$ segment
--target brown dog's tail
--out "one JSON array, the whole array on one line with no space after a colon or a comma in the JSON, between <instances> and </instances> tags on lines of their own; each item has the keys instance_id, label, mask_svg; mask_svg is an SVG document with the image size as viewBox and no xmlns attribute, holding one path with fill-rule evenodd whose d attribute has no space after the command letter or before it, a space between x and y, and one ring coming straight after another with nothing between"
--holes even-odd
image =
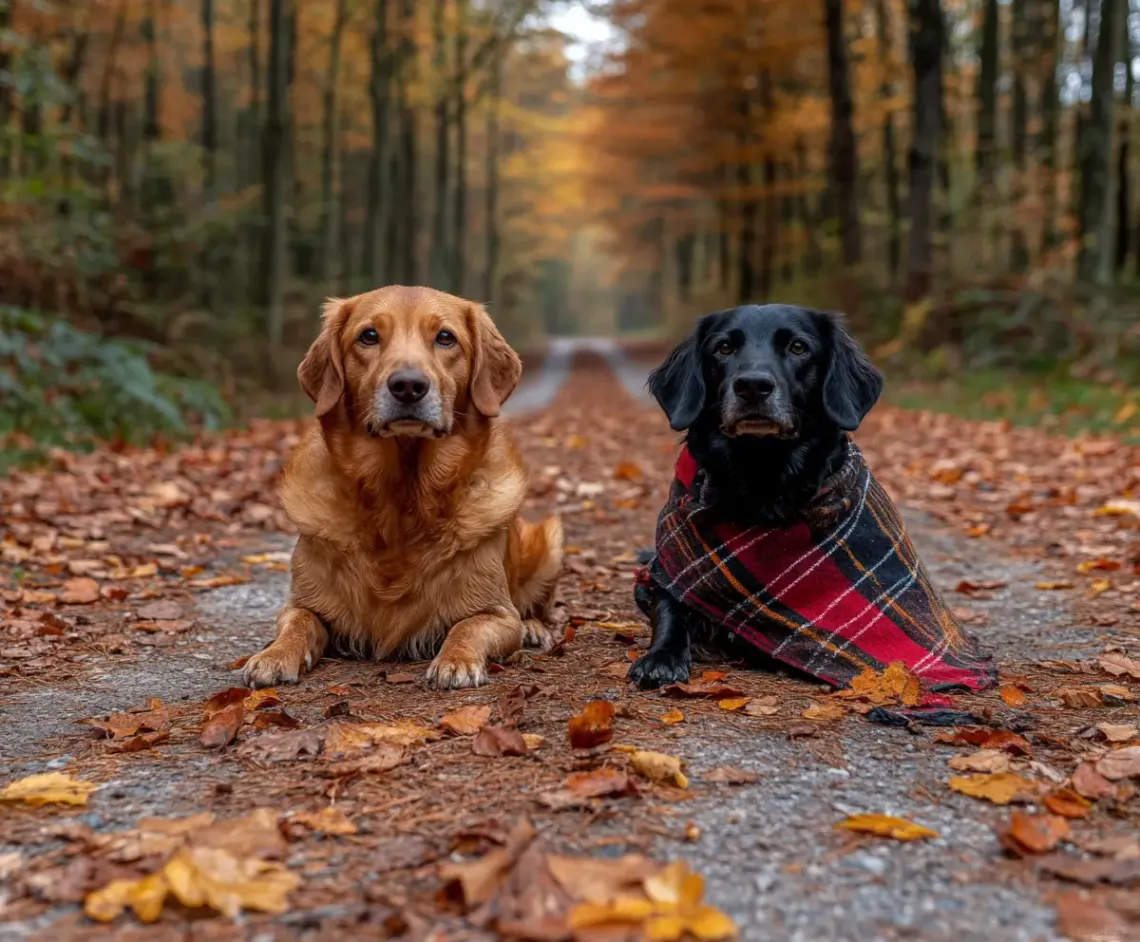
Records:
<instances>
[{"instance_id":1,"label":"brown dog's tail","mask_svg":"<svg viewBox=\"0 0 1140 942\"><path fill-rule=\"evenodd\" d=\"M530 618L547 620L563 562L563 533L561 521L556 517L550 517L537 524L532 524L517 516L512 523L508 536L506 567L510 584L512 599L523 620Z\"/></svg>"}]
</instances>

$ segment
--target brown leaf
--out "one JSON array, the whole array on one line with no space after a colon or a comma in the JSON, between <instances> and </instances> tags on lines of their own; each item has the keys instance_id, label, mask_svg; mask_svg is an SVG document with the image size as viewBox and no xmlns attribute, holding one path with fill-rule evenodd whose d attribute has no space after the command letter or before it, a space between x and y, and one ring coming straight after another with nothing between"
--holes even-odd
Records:
<instances>
[{"instance_id":1,"label":"brown leaf","mask_svg":"<svg viewBox=\"0 0 1140 942\"><path fill-rule=\"evenodd\" d=\"M1139 731L1137 725L1127 724L1120 724L1098 723L1094 728L1103 740L1112 743L1127 742L1137 737Z\"/></svg>"},{"instance_id":2,"label":"brown leaf","mask_svg":"<svg viewBox=\"0 0 1140 942\"><path fill-rule=\"evenodd\" d=\"M260 730L274 727L289 730L298 728L300 724L299 720L284 710L259 710L254 717L254 728Z\"/></svg>"},{"instance_id":3,"label":"brown leaf","mask_svg":"<svg viewBox=\"0 0 1140 942\"><path fill-rule=\"evenodd\" d=\"M713 682L705 684L676 683L665 686L661 691L664 695L676 698L715 698L720 699L743 696L743 691L730 685Z\"/></svg>"},{"instance_id":4,"label":"brown leaf","mask_svg":"<svg viewBox=\"0 0 1140 942\"><path fill-rule=\"evenodd\" d=\"M67 579L58 600L67 604L91 604L99 600L100 596L99 585L94 579L87 577Z\"/></svg>"},{"instance_id":5,"label":"brown leaf","mask_svg":"<svg viewBox=\"0 0 1140 942\"><path fill-rule=\"evenodd\" d=\"M210 716L203 727L200 736L200 741L203 746L209 748L218 748L229 744L236 736L245 716L244 702L239 701L223 708Z\"/></svg>"},{"instance_id":6,"label":"brown leaf","mask_svg":"<svg viewBox=\"0 0 1140 942\"><path fill-rule=\"evenodd\" d=\"M317 728L308 728L276 733L268 733L246 740L240 748L240 754L264 762L277 762L294 760L303 755L314 756L319 755L326 730Z\"/></svg>"},{"instance_id":7,"label":"brown leaf","mask_svg":"<svg viewBox=\"0 0 1140 942\"><path fill-rule=\"evenodd\" d=\"M1109 753L1098 761L1096 765L1096 771L1105 778L1114 781L1129 778L1140 778L1140 746L1129 746Z\"/></svg>"},{"instance_id":8,"label":"brown leaf","mask_svg":"<svg viewBox=\"0 0 1140 942\"><path fill-rule=\"evenodd\" d=\"M1104 776L1099 773L1091 762L1082 762L1072 774L1070 781L1073 790L1083 797L1094 801L1114 796L1115 788Z\"/></svg>"},{"instance_id":9,"label":"brown leaf","mask_svg":"<svg viewBox=\"0 0 1140 942\"><path fill-rule=\"evenodd\" d=\"M119 753L131 753L149 750L169 740L171 734L167 729L138 735L112 744L108 747L108 752Z\"/></svg>"},{"instance_id":10,"label":"brown leaf","mask_svg":"<svg viewBox=\"0 0 1140 942\"><path fill-rule=\"evenodd\" d=\"M613 704L607 701L597 700L587 703L581 714L572 717L568 725L569 740L572 748L582 749L595 747L611 740L613 735L613 723L615 712Z\"/></svg>"},{"instance_id":11,"label":"brown leaf","mask_svg":"<svg viewBox=\"0 0 1140 942\"><path fill-rule=\"evenodd\" d=\"M1056 900L1057 924L1060 933L1074 942L1105 942L1116 939L1123 941L1131 934L1131 928L1121 915L1093 900L1083 897L1079 892L1061 894Z\"/></svg>"},{"instance_id":12,"label":"brown leaf","mask_svg":"<svg viewBox=\"0 0 1140 942\"><path fill-rule=\"evenodd\" d=\"M643 473L641 469L636 463L627 460L623 460L616 465L613 472L613 478L617 480L634 480L640 478Z\"/></svg>"},{"instance_id":13,"label":"brown leaf","mask_svg":"<svg viewBox=\"0 0 1140 942\"><path fill-rule=\"evenodd\" d=\"M136 614L140 620L157 621L172 621L182 618L183 611L180 605L172 601L154 601L141 607L137 610Z\"/></svg>"},{"instance_id":14,"label":"brown leaf","mask_svg":"<svg viewBox=\"0 0 1140 942\"><path fill-rule=\"evenodd\" d=\"M1014 811L1007 828L999 833L999 840L1008 851L1016 856L1044 853L1053 849L1063 840L1070 836L1070 827L1063 817L1052 815L1035 815L1018 811Z\"/></svg>"},{"instance_id":15,"label":"brown leaf","mask_svg":"<svg viewBox=\"0 0 1140 942\"><path fill-rule=\"evenodd\" d=\"M526 755L528 751L525 741L522 736L517 730L495 725L485 725L478 732L472 742L472 751L477 755L488 757L517 756Z\"/></svg>"},{"instance_id":16,"label":"brown leaf","mask_svg":"<svg viewBox=\"0 0 1140 942\"><path fill-rule=\"evenodd\" d=\"M1074 790L1069 788L1063 788L1044 797L1043 803L1048 810L1054 814L1071 819L1080 819L1086 816L1091 805L1089 801Z\"/></svg>"},{"instance_id":17,"label":"brown leaf","mask_svg":"<svg viewBox=\"0 0 1140 942\"><path fill-rule=\"evenodd\" d=\"M982 592L988 592L1005 587L1008 583L1002 580L984 580L980 581L962 580L956 586L955 591L965 594L974 594Z\"/></svg>"},{"instance_id":18,"label":"brown leaf","mask_svg":"<svg viewBox=\"0 0 1140 942\"><path fill-rule=\"evenodd\" d=\"M203 705L203 717L207 718L236 703L244 703L253 692L251 689L243 687L232 687L212 695Z\"/></svg>"},{"instance_id":19,"label":"brown leaf","mask_svg":"<svg viewBox=\"0 0 1140 942\"><path fill-rule=\"evenodd\" d=\"M503 726L516 727L524 714L526 700L540 692L538 686L533 684L527 685L517 685L507 693L501 694L498 700L498 707Z\"/></svg>"},{"instance_id":20,"label":"brown leaf","mask_svg":"<svg viewBox=\"0 0 1140 942\"><path fill-rule=\"evenodd\" d=\"M1008 754L999 750L984 749L972 754L952 757L948 762L948 766L956 771L983 772L987 773L1008 771L1010 767L1010 758Z\"/></svg>"},{"instance_id":21,"label":"brown leaf","mask_svg":"<svg viewBox=\"0 0 1140 942\"><path fill-rule=\"evenodd\" d=\"M402 684L415 682L416 678L414 675L407 673L385 673L385 681L390 684Z\"/></svg>"},{"instance_id":22,"label":"brown leaf","mask_svg":"<svg viewBox=\"0 0 1140 942\"><path fill-rule=\"evenodd\" d=\"M331 759L353 756L380 743L402 746L408 746L425 741L438 739L443 735L437 731L419 726L406 720L393 723L355 723L337 720L326 725L324 756Z\"/></svg>"},{"instance_id":23,"label":"brown leaf","mask_svg":"<svg viewBox=\"0 0 1140 942\"><path fill-rule=\"evenodd\" d=\"M1140 859L1115 860L1111 859L1085 859L1061 853L1057 853L1040 858L1036 862L1037 868L1061 879L1088 886L1092 886L1102 883L1125 886L1140 884Z\"/></svg>"},{"instance_id":24,"label":"brown leaf","mask_svg":"<svg viewBox=\"0 0 1140 942\"><path fill-rule=\"evenodd\" d=\"M770 716L778 713L780 703L779 698L775 695L767 695L753 698L744 709L744 714L752 716Z\"/></svg>"},{"instance_id":25,"label":"brown leaf","mask_svg":"<svg viewBox=\"0 0 1140 942\"><path fill-rule=\"evenodd\" d=\"M730 766L725 765L716 767L702 774L702 781L707 783L736 785L751 784L761 780L758 774Z\"/></svg>"},{"instance_id":26,"label":"brown leaf","mask_svg":"<svg viewBox=\"0 0 1140 942\"><path fill-rule=\"evenodd\" d=\"M379 741L366 753L358 758L328 763L319 769L320 774L331 777L343 777L359 774L377 774L389 771L407 762L407 753L403 747Z\"/></svg>"},{"instance_id":27,"label":"brown leaf","mask_svg":"<svg viewBox=\"0 0 1140 942\"><path fill-rule=\"evenodd\" d=\"M458 863L445 863L439 867L439 876L458 896L469 909L490 901L497 893L512 866L534 839L536 835L533 825L523 818L514 827L508 837L504 846L496 848L474 861Z\"/></svg>"},{"instance_id":28,"label":"brown leaf","mask_svg":"<svg viewBox=\"0 0 1140 942\"><path fill-rule=\"evenodd\" d=\"M1081 688L1066 688L1059 690L1057 694L1066 706L1072 708L1095 708L1103 705L1103 696L1097 688L1085 687Z\"/></svg>"},{"instance_id":29,"label":"brown leaf","mask_svg":"<svg viewBox=\"0 0 1140 942\"><path fill-rule=\"evenodd\" d=\"M603 767L592 771L572 773L568 776L562 788L542 793L536 798L540 803L552 810L562 810L570 808L585 807L590 804L590 799L604 797L618 797L637 794L637 788L626 772L609 767Z\"/></svg>"},{"instance_id":30,"label":"brown leaf","mask_svg":"<svg viewBox=\"0 0 1140 942\"><path fill-rule=\"evenodd\" d=\"M440 718L438 725L460 735L473 736L489 721L492 707L469 705L447 714Z\"/></svg>"},{"instance_id":31,"label":"brown leaf","mask_svg":"<svg viewBox=\"0 0 1140 942\"><path fill-rule=\"evenodd\" d=\"M300 836L302 832L307 831L337 836L356 834L358 829L354 823L347 818L342 809L334 806L327 806L316 812L298 812L286 820L290 834Z\"/></svg>"},{"instance_id":32,"label":"brown leaf","mask_svg":"<svg viewBox=\"0 0 1140 942\"><path fill-rule=\"evenodd\" d=\"M847 715L846 709L837 701L827 701L821 703L817 702L803 712L802 717L819 722L835 721L841 719Z\"/></svg>"},{"instance_id":33,"label":"brown leaf","mask_svg":"<svg viewBox=\"0 0 1140 942\"><path fill-rule=\"evenodd\" d=\"M1100 656L1098 660L1099 668L1115 677L1128 676L1134 679L1140 679L1140 662L1121 653L1111 652Z\"/></svg>"}]
</instances>

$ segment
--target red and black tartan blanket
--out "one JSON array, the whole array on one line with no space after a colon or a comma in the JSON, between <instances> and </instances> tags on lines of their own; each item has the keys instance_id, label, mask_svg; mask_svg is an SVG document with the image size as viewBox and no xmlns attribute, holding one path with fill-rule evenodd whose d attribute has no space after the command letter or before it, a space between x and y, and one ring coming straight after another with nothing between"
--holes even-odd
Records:
<instances>
[{"instance_id":1,"label":"red and black tartan blanket","mask_svg":"<svg viewBox=\"0 0 1140 942\"><path fill-rule=\"evenodd\" d=\"M679 457L669 498L658 519L654 557L636 576L640 587L661 591L746 640L770 656L839 688L869 667L877 671L900 660L931 690L964 687L980 691L996 682L996 666L962 630L930 580L911 543L894 503L870 472L859 449L848 440L848 454L840 470L825 485L798 522L779 527L739 526L710 501L706 477L686 448ZM643 611L649 607L649 592L636 592Z\"/></svg>"}]
</instances>

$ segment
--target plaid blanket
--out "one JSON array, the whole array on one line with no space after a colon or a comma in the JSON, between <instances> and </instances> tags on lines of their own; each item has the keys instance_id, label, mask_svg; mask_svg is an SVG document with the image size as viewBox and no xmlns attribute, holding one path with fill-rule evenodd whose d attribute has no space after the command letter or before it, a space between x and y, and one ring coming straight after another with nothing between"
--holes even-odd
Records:
<instances>
[{"instance_id":1,"label":"plaid blanket","mask_svg":"<svg viewBox=\"0 0 1140 942\"><path fill-rule=\"evenodd\" d=\"M835 686L845 686L868 666L878 671L894 661L903 661L920 679L926 689L987 688L996 681L996 666L960 628L919 561L895 506L869 470L859 449L849 440L846 459L798 521L781 527L739 526L711 501L706 476L685 448L678 460L669 499L659 516L654 557L637 573L638 603L648 616L653 592L662 591L780 661Z\"/></svg>"}]
</instances>

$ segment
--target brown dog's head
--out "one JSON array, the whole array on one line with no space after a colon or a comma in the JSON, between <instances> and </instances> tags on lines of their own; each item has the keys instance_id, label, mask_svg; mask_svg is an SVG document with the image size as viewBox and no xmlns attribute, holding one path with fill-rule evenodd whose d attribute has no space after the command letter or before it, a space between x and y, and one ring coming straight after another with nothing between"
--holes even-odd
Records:
<instances>
[{"instance_id":1,"label":"brown dog's head","mask_svg":"<svg viewBox=\"0 0 1140 942\"><path fill-rule=\"evenodd\" d=\"M297 371L301 386L314 402L318 419L340 408L349 423L373 436L439 438L451 433L456 420L473 408L484 416L495 417L520 380L521 363L480 304L424 287L390 286L347 299L331 299L324 305L322 330Z\"/></svg>"}]
</instances>

